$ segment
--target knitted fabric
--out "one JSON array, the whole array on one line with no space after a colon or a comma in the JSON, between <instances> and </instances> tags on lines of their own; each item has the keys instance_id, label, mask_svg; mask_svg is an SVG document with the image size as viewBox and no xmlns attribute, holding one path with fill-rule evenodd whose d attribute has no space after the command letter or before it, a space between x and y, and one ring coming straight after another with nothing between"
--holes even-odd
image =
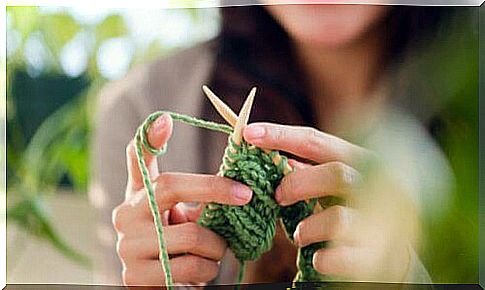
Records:
<instances>
[{"instance_id":1,"label":"knitted fabric","mask_svg":"<svg viewBox=\"0 0 485 290\"><path fill-rule=\"evenodd\" d=\"M235 144L229 136L229 144L226 148L219 174L250 186L253 192L253 197L247 205L241 206L230 206L212 203L205 208L199 219L199 223L217 233L225 239L238 260L243 261L256 259L271 248L276 228L276 221L279 214L279 207L274 198L274 190L283 176L284 165L274 166L271 157L260 149L243 142L239 145Z\"/></svg>"},{"instance_id":2,"label":"knitted fabric","mask_svg":"<svg viewBox=\"0 0 485 290\"><path fill-rule=\"evenodd\" d=\"M248 185L253 190L253 197L248 204L241 206L226 205L214 203L207 204L198 220L199 224L210 229L225 239L229 247L241 264L238 284L243 280L245 261L257 259L265 252L271 249L275 233L277 220L280 219L288 238L293 241L293 234L298 223L305 218L312 214L316 199L308 202L301 201L287 207L283 207L276 203L274 196L275 190L284 176L284 169L287 163L287 158L283 156L278 164L273 164L274 157L280 154L276 151L265 152L261 149L242 141L238 146L229 135L228 142L218 174ZM188 116L170 112L159 111L150 115L138 129L135 138L137 157L144 184L157 231L161 264L166 283L170 287L173 283L169 263L169 259L163 236L163 230L158 205L156 204L153 186L145 163L142 157L143 149L155 155L160 155L166 153L166 146L159 150L149 144L147 138L147 132L151 123L164 113L169 114L173 119L191 125L231 134L233 129L229 126L202 120ZM298 282L309 281L322 281L324 277L315 271L312 266L312 258L315 251L323 246L323 242L299 248L297 265L298 271L294 281Z\"/></svg>"}]
</instances>

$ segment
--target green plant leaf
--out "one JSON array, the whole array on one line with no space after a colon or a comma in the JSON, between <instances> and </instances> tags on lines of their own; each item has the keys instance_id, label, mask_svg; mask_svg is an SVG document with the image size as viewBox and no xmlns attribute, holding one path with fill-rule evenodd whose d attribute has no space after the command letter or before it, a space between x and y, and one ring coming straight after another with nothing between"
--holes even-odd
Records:
<instances>
[{"instance_id":1,"label":"green plant leaf","mask_svg":"<svg viewBox=\"0 0 485 290\"><path fill-rule=\"evenodd\" d=\"M47 118L36 131L25 151L23 155L22 163L23 173L23 182L31 188L41 191L49 191L51 187L57 186L63 175L67 173L71 175L71 179L77 190L82 191L86 190L87 184L87 166L88 160L84 160L87 155L88 118L85 105L86 97L80 97L71 101L59 109Z\"/></svg>"}]
</instances>

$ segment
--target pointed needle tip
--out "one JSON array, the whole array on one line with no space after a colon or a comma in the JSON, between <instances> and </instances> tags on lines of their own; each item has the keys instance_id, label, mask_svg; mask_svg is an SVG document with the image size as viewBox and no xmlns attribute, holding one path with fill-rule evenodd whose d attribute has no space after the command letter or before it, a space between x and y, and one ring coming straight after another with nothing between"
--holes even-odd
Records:
<instances>
[{"instance_id":1,"label":"pointed needle tip","mask_svg":"<svg viewBox=\"0 0 485 290\"><path fill-rule=\"evenodd\" d=\"M234 127L237 119L237 115L216 95L206 86L204 85L202 88L206 96L210 101L216 110L221 116L227 122L232 126Z\"/></svg>"},{"instance_id":2,"label":"pointed needle tip","mask_svg":"<svg viewBox=\"0 0 485 290\"><path fill-rule=\"evenodd\" d=\"M203 84L202 89L207 96L211 95L212 94L214 93L207 87L209 86L204 85Z\"/></svg>"},{"instance_id":3,"label":"pointed needle tip","mask_svg":"<svg viewBox=\"0 0 485 290\"><path fill-rule=\"evenodd\" d=\"M234 127L233 140L237 143L235 144L239 144L242 139L242 129L247 125L249 118L255 95L256 91L254 87L250 92L241 109L235 126Z\"/></svg>"}]
</instances>

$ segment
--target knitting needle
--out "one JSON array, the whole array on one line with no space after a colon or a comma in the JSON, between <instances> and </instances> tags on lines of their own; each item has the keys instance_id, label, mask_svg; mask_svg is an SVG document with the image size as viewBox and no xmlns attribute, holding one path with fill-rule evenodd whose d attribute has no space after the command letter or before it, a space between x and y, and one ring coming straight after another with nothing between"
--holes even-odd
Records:
<instances>
[{"instance_id":1,"label":"knitting needle","mask_svg":"<svg viewBox=\"0 0 485 290\"><path fill-rule=\"evenodd\" d=\"M236 114L218 97L206 86L203 86L202 89L213 105L218 113L233 127L235 127L238 118ZM273 162L275 165L279 165L282 159L281 155L277 154L273 157ZM287 163L283 172L285 175L291 172L292 170L291 166ZM269 153L271 150L263 149L264 153Z\"/></svg>"},{"instance_id":2,"label":"knitting needle","mask_svg":"<svg viewBox=\"0 0 485 290\"><path fill-rule=\"evenodd\" d=\"M243 128L247 125L249 118L250 113L256 92L256 87L253 87L250 92L248 96L241 109L235 125L234 124L234 129L232 138L234 142L238 145L239 145L242 140L242 134Z\"/></svg>"},{"instance_id":3,"label":"knitting needle","mask_svg":"<svg viewBox=\"0 0 485 290\"><path fill-rule=\"evenodd\" d=\"M216 95L205 85L202 88L204 92L211 102L217 111L222 117L227 122L234 128L235 128L238 121L237 115ZM249 112L251 108L256 90L256 88L253 88L250 93L245 103L242 108L240 114L240 118L244 110L248 110L245 118L249 117ZM281 155L277 154L273 158L273 163L278 166L282 159ZM283 171L284 175L285 175L293 171L292 167L288 163ZM322 206L318 203L317 203L314 210L317 213L323 210ZM269 153L271 150L263 149L264 153ZM247 124L248 120L242 121L241 120L241 124ZM246 105L249 109L244 109ZM245 126L241 126L240 130ZM246 103L250 102L250 104ZM236 128L234 131L236 132Z\"/></svg>"},{"instance_id":4,"label":"knitting needle","mask_svg":"<svg viewBox=\"0 0 485 290\"><path fill-rule=\"evenodd\" d=\"M206 86L204 85L202 88L204 92L213 105L216 109L216 110L223 118L227 122L234 128L236 124L238 116L218 97Z\"/></svg>"},{"instance_id":5,"label":"knitting needle","mask_svg":"<svg viewBox=\"0 0 485 290\"><path fill-rule=\"evenodd\" d=\"M275 165L279 165L280 164L282 159L281 155L278 154L273 157L273 162ZM250 92L248 99L251 98L251 106L256 92L256 88L254 87ZM285 175L292 171L292 168L287 164L284 169L283 172ZM246 125L248 120L249 114L249 112L247 113L248 115L243 117L247 118L243 120L244 124L245 125L240 128L241 136L242 134L242 128ZM269 153L270 151L271 150L264 149L262 150L266 153ZM243 109L241 109L240 117L239 117L238 121L239 121L241 117L241 113L243 112L244 107L243 105ZM236 126L234 130L235 132L237 131L237 127Z\"/></svg>"}]
</instances>

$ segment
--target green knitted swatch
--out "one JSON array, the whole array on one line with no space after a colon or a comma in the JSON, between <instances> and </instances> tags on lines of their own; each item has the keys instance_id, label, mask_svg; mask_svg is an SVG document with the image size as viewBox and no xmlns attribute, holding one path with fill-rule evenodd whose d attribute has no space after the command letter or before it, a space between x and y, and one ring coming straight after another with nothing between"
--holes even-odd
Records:
<instances>
[{"instance_id":1,"label":"green knitted swatch","mask_svg":"<svg viewBox=\"0 0 485 290\"><path fill-rule=\"evenodd\" d=\"M210 229L225 239L229 247L241 264L238 285L242 281L244 273L244 266L246 261L258 259L265 252L271 249L276 229L276 221L280 220L289 239L293 240L293 234L299 222L313 213L313 209L316 203L316 199L309 202L300 201L290 206L283 207L276 203L274 196L275 190L284 176L284 169L287 163L287 158L282 156L281 161L277 166L273 162L273 157L279 153L275 151L265 152L261 149L243 141L237 146L229 135L228 144L225 150L219 174L247 185L253 190L252 200L244 206L236 206L211 203L206 206L198 220L199 224ZM232 127L171 112L159 111L150 115L138 129L135 138L137 157L144 184L149 200L152 213L157 231L159 245L161 266L165 276L166 285L170 288L173 284L169 263L169 259L163 236L163 229L160 216L160 212L155 200L155 195L147 167L142 157L143 148L154 155L163 155L166 151L166 146L159 150L149 145L146 134L151 123L164 113L168 114L175 120L191 125L230 134L232 133ZM313 253L325 243L317 243L298 249L297 272L294 282L307 282L324 281L324 276L316 272L312 266Z\"/></svg>"}]
</instances>

